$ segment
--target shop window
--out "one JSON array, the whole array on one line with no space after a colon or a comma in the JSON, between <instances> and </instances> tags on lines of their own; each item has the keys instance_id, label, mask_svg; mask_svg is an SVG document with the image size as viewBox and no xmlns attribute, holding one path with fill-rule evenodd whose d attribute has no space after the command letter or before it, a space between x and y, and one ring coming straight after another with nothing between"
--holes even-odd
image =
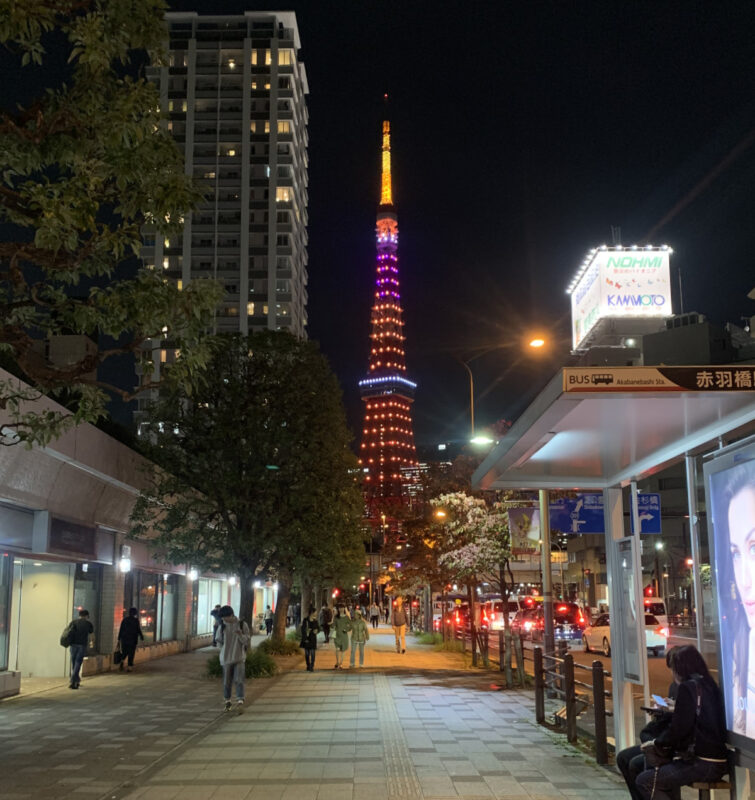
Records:
<instances>
[{"instance_id":1,"label":"shop window","mask_svg":"<svg viewBox=\"0 0 755 800\"><path fill-rule=\"evenodd\" d=\"M12 582L11 574L12 570L12 558L9 553L0 553L0 671L8 670L9 631L10 617L10 590Z\"/></svg>"},{"instance_id":2,"label":"shop window","mask_svg":"<svg viewBox=\"0 0 755 800\"><path fill-rule=\"evenodd\" d=\"M136 569L127 574L124 586L124 613L127 614L130 607L137 607L145 644L161 641L176 639L177 598L178 576L157 574Z\"/></svg>"},{"instance_id":3,"label":"shop window","mask_svg":"<svg viewBox=\"0 0 755 800\"><path fill-rule=\"evenodd\" d=\"M90 637L90 652L100 652L100 606L102 566L84 563L77 563L74 581L74 592L73 607L71 618L77 618L80 610L85 609L89 611L89 619L94 628L93 640Z\"/></svg>"},{"instance_id":4,"label":"shop window","mask_svg":"<svg viewBox=\"0 0 755 800\"><path fill-rule=\"evenodd\" d=\"M160 593L157 605L157 612L158 622L157 626L158 640L163 641L172 640L176 638L177 599L178 581L178 575L163 575L160 585Z\"/></svg>"}]
</instances>

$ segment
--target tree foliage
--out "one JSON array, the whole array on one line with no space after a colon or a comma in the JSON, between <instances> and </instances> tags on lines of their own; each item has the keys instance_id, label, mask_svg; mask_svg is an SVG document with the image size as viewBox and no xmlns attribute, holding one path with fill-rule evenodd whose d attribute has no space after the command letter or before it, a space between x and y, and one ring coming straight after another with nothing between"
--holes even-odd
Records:
<instances>
[{"instance_id":1,"label":"tree foliage","mask_svg":"<svg viewBox=\"0 0 755 800\"><path fill-rule=\"evenodd\" d=\"M170 560L241 575L243 617L251 615L252 583L256 575L274 575L290 584L293 571L344 569L348 563L365 559L361 531L362 499L337 381L314 344L298 340L289 334L266 331L247 336L220 337L204 381L196 387L190 398L178 390L166 395L152 411L154 439L148 453L159 466L149 477L149 486L139 497L133 515L133 534L143 536L158 532L155 544Z\"/></svg>"},{"instance_id":2,"label":"tree foliage","mask_svg":"<svg viewBox=\"0 0 755 800\"><path fill-rule=\"evenodd\" d=\"M164 234L176 230L202 197L185 171L182 155L161 122L157 90L139 73L146 56L159 63L166 35L163 0L0 0L0 41L35 78L54 84L27 102L0 113L0 223L4 232L0 244L0 353L19 367L30 388L18 399L18 386L0 382L0 405L12 415L18 440L41 444L82 420L95 421L103 412L108 390L129 399L131 392L88 377L106 357L133 352L146 376L152 372L151 351L144 345L167 336L181 355L168 373L171 381L186 382L204 365L209 354L203 335L223 291L210 281L193 281L181 291L151 270L123 270L124 263L139 256L144 225ZM45 352L44 341L57 334L85 334L98 343L96 351L67 365L51 363ZM21 416L24 402L40 394L64 391L74 413L43 417ZM50 75L48 52L67 57L67 68Z\"/></svg>"}]
</instances>

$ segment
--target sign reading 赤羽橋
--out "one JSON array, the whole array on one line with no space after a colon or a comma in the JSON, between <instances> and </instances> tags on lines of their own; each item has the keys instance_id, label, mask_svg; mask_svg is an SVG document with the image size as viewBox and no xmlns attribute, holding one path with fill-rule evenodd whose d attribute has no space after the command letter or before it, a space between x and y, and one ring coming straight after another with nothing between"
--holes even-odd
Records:
<instances>
[{"instance_id":1,"label":"sign reading \u8d64\u7fbd\u6a4b","mask_svg":"<svg viewBox=\"0 0 755 800\"><path fill-rule=\"evenodd\" d=\"M588 254L568 290L571 297L573 348L577 348L587 334L602 317L663 317L672 315L669 263L670 247L658 247L631 248L607 247L593 249Z\"/></svg>"}]
</instances>

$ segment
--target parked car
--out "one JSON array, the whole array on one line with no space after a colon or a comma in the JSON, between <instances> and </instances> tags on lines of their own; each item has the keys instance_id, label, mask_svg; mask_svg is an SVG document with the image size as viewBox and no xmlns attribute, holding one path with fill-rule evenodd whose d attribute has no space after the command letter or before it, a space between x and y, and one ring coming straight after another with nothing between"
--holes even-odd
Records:
<instances>
[{"instance_id":1,"label":"parked car","mask_svg":"<svg viewBox=\"0 0 755 800\"><path fill-rule=\"evenodd\" d=\"M534 638L538 625L543 623L543 619L538 608L531 608L517 612L511 624L512 633L523 638Z\"/></svg>"},{"instance_id":2,"label":"parked car","mask_svg":"<svg viewBox=\"0 0 755 800\"><path fill-rule=\"evenodd\" d=\"M566 602L555 602L554 607L554 640L576 641L580 640L587 625L587 621L582 610L576 603ZM533 631L533 639L542 640L544 633L544 613L541 606L537 611Z\"/></svg>"},{"instance_id":3,"label":"parked car","mask_svg":"<svg viewBox=\"0 0 755 800\"><path fill-rule=\"evenodd\" d=\"M600 650L606 657L611 655L610 614L602 614L595 620L593 624L585 629L582 638L583 647L586 653L594 649ZM655 615L645 613L645 636L647 649L657 656L662 655L665 651L669 634L668 626L663 626Z\"/></svg>"},{"instance_id":4,"label":"parked car","mask_svg":"<svg viewBox=\"0 0 755 800\"><path fill-rule=\"evenodd\" d=\"M500 599L487 601L482 607L481 612L481 628L493 631L503 630L505 626L505 622L503 614L504 602ZM509 618L510 625L517 613L521 610L517 597L510 597L506 605Z\"/></svg>"},{"instance_id":5,"label":"parked car","mask_svg":"<svg viewBox=\"0 0 755 800\"><path fill-rule=\"evenodd\" d=\"M669 622L666 607L662 598L651 596L644 596L644 609L646 614L651 614L657 618L660 625L664 627L669 627Z\"/></svg>"}]
</instances>

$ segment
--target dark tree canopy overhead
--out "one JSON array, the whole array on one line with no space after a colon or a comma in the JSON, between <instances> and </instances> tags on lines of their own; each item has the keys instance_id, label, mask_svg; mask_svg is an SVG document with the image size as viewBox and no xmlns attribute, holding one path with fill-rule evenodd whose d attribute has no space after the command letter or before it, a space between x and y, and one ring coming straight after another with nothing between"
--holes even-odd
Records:
<instances>
[{"instance_id":1,"label":"dark tree canopy overhead","mask_svg":"<svg viewBox=\"0 0 755 800\"><path fill-rule=\"evenodd\" d=\"M152 374L150 340L158 342L167 336L180 355L170 371L170 380L187 380L204 362L208 353L201 340L221 293L220 287L207 281L193 281L180 291L153 270L136 269L145 225L163 233L177 229L202 197L185 172L182 155L163 126L156 89L141 76L139 66L147 58L159 61L166 36L163 0L0 0L0 43L49 88L28 102L0 111L0 353L40 393L64 393L75 414L22 418L19 408L35 393L21 391L16 381L0 381L0 406L12 413L20 440L43 443L80 420L94 421L102 414L107 390L128 398L131 390L101 384L89 376L106 357L124 353L135 353L146 375ZM48 357L45 342L59 334L84 334L98 344L95 350L71 363L57 364ZM47 50L68 58L66 74L58 74L47 66ZM130 258L134 268L121 269Z\"/></svg>"}]
</instances>

